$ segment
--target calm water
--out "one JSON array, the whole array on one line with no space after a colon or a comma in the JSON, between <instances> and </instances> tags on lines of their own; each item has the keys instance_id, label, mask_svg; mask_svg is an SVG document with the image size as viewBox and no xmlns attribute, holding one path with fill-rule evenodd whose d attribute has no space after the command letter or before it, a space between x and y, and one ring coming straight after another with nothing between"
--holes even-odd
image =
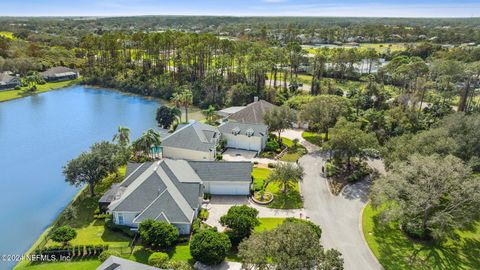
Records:
<instances>
[{"instance_id":1,"label":"calm water","mask_svg":"<svg viewBox=\"0 0 480 270\"><path fill-rule=\"evenodd\" d=\"M145 130L156 126L154 116L158 102L135 96L130 96L108 90L77 86L59 91L54 91L26 98L0 103L0 250L0 254L21 254L26 251L53 219L68 203L78 190L68 185L61 173L63 164L87 149L92 143L102 140L110 140L119 125L128 126L132 131L131 137L136 138ZM0 269L10 269L14 264L8 264L0 261Z\"/></svg>"}]
</instances>

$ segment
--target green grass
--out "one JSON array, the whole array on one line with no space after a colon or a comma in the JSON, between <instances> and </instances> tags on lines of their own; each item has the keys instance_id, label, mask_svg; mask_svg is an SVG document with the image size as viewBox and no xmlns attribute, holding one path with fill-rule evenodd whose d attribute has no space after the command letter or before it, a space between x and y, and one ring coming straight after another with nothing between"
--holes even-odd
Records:
<instances>
[{"instance_id":1,"label":"green grass","mask_svg":"<svg viewBox=\"0 0 480 270\"><path fill-rule=\"evenodd\" d=\"M255 232L259 232L267 230L271 230L275 228L284 222L285 218L259 218L260 224L261 225L256 226L254 229Z\"/></svg>"},{"instance_id":2,"label":"green grass","mask_svg":"<svg viewBox=\"0 0 480 270\"><path fill-rule=\"evenodd\" d=\"M281 190L279 184L272 182L267 185L266 191L271 192L274 196L274 200L266 207L277 209L298 209L303 207L303 202L300 194L298 181L292 190L285 194ZM259 187L263 186L268 177L270 173L270 169L262 168L253 168L252 176L254 177L253 184Z\"/></svg>"},{"instance_id":3,"label":"green grass","mask_svg":"<svg viewBox=\"0 0 480 270\"><path fill-rule=\"evenodd\" d=\"M75 79L77 80L74 80L58 82L47 83L43 85L38 84L37 86L37 90L33 94L36 94L45 92L56 89L67 87L78 83L80 79ZM22 89L18 90L14 90L0 91L0 102L20 98L31 95L32 94L23 95L22 96L22 91L23 91L29 87L23 87Z\"/></svg>"},{"instance_id":4,"label":"green grass","mask_svg":"<svg viewBox=\"0 0 480 270\"><path fill-rule=\"evenodd\" d=\"M14 37L12 32L2 31L0 31L0 36L13 40L17 39Z\"/></svg>"},{"instance_id":5,"label":"green grass","mask_svg":"<svg viewBox=\"0 0 480 270\"><path fill-rule=\"evenodd\" d=\"M278 160L289 162L295 162L302 156L307 153L307 150L300 144L298 143L295 147L293 141L287 138L283 137L282 138L282 142L290 149Z\"/></svg>"},{"instance_id":6,"label":"green grass","mask_svg":"<svg viewBox=\"0 0 480 270\"><path fill-rule=\"evenodd\" d=\"M325 133L320 133L308 132L306 131L302 133L302 137L307 141L318 146L321 146L322 143L325 138Z\"/></svg>"},{"instance_id":7,"label":"green grass","mask_svg":"<svg viewBox=\"0 0 480 270\"><path fill-rule=\"evenodd\" d=\"M14 269L21 270L19 269L36 270L93 270L97 268L101 263L99 260L79 260L81 261L62 262L48 263L36 264L26 265L18 267Z\"/></svg>"},{"instance_id":8,"label":"green grass","mask_svg":"<svg viewBox=\"0 0 480 270\"><path fill-rule=\"evenodd\" d=\"M428 244L424 244L413 241L405 236L403 232L399 229L398 225L392 224L385 225L380 222L378 217L379 211L372 209L369 203L364 209L362 222L363 226L363 232L370 248L385 269L476 269L480 269L480 223L477 223L475 227L470 231L458 231L456 239L448 239L444 243Z\"/></svg>"}]
</instances>

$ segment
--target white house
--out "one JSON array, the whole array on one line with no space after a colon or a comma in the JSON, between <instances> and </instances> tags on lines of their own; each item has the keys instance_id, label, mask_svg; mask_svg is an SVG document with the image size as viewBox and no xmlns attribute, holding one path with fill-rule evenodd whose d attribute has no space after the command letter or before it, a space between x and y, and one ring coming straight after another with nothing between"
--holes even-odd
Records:
<instances>
[{"instance_id":1,"label":"white house","mask_svg":"<svg viewBox=\"0 0 480 270\"><path fill-rule=\"evenodd\" d=\"M216 127L194 121L193 121L188 124L180 127L173 133L163 139L161 144L162 152L162 156L165 158L179 159L194 160L203 160L210 161L215 160L216 154L216 149L220 139L220 132Z\"/></svg>"},{"instance_id":2,"label":"white house","mask_svg":"<svg viewBox=\"0 0 480 270\"><path fill-rule=\"evenodd\" d=\"M237 122L232 122L228 121L219 126L219 129L222 134L222 139L226 140L226 147L247 150L255 151L259 153L263 150L266 144L268 137L268 129L266 125L262 124L245 123Z\"/></svg>"},{"instance_id":3,"label":"white house","mask_svg":"<svg viewBox=\"0 0 480 270\"><path fill-rule=\"evenodd\" d=\"M179 229L180 234L189 234L191 230L191 224L196 217L202 203L204 193L223 195L249 195L252 180L251 175L253 165L249 162L226 162L204 161L192 161L165 159L155 162L128 164L125 178L120 184L112 186L99 201L99 207L113 214L113 220L115 224L136 228L143 220L150 219L167 222L175 226Z\"/></svg>"}]
</instances>

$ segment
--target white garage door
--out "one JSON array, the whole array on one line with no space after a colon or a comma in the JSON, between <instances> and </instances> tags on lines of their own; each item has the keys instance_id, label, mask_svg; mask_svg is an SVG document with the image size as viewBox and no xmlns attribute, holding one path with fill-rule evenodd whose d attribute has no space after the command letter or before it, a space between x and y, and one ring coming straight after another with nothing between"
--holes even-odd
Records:
<instances>
[{"instance_id":1,"label":"white garage door","mask_svg":"<svg viewBox=\"0 0 480 270\"><path fill-rule=\"evenodd\" d=\"M238 148L236 149L252 150L259 151L259 146L254 142L244 137L243 137L237 136L239 137L233 137L229 142L229 147Z\"/></svg>"},{"instance_id":2,"label":"white garage door","mask_svg":"<svg viewBox=\"0 0 480 270\"><path fill-rule=\"evenodd\" d=\"M249 195L249 183L233 183L229 184L221 183L210 183L210 194L217 195Z\"/></svg>"}]
</instances>

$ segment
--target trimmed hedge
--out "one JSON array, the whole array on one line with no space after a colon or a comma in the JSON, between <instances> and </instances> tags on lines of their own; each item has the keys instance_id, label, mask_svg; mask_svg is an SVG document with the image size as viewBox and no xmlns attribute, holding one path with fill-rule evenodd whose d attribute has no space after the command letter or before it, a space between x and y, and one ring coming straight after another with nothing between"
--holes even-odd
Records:
<instances>
[{"instance_id":1,"label":"trimmed hedge","mask_svg":"<svg viewBox=\"0 0 480 270\"><path fill-rule=\"evenodd\" d=\"M38 255L42 255L50 257L50 256L55 255L56 257L61 256L68 256L72 258L76 258L80 257L84 258L89 257L97 257L104 251L108 250L108 245L80 245L76 246L67 246L65 247L61 246L57 246L45 247L40 249L36 249L32 254Z\"/></svg>"}]
</instances>

